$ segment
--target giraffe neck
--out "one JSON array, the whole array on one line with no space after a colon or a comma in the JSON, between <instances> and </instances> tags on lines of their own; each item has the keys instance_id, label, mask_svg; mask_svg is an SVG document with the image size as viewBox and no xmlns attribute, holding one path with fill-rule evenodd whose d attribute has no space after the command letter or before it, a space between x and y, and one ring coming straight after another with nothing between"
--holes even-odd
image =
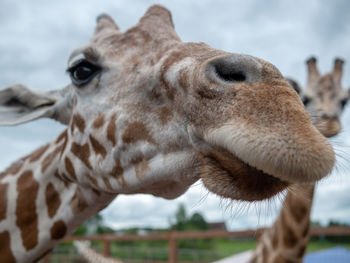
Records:
<instances>
[{"instance_id":1,"label":"giraffe neck","mask_svg":"<svg viewBox=\"0 0 350 263\"><path fill-rule=\"evenodd\" d=\"M31 154L19 160L0 175L0 262L31 262L36 261L52 249L60 240L73 231L88 218L108 205L116 195L101 193L93 189L70 182L68 178L62 178L57 172L60 158L65 142L60 135L57 140L42 147Z\"/></svg>"},{"instance_id":2,"label":"giraffe neck","mask_svg":"<svg viewBox=\"0 0 350 263\"><path fill-rule=\"evenodd\" d=\"M309 240L310 216L312 205L312 201L314 193L315 185L309 186L296 186L288 192L279 215L273 226L265 231L260 238L254 251L250 263L270 263L285 262L302 263L305 249Z\"/></svg>"}]
</instances>

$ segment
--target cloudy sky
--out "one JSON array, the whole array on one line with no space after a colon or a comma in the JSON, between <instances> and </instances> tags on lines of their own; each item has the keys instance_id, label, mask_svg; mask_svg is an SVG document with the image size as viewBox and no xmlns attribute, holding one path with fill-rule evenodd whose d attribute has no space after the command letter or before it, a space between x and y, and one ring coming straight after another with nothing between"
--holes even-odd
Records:
<instances>
[{"instance_id":1,"label":"cloudy sky","mask_svg":"<svg viewBox=\"0 0 350 263\"><path fill-rule=\"evenodd\" d=\"M304 86L306 77L305 61L311 54L319 57L319 70L324 73L332 69L334 56L340 56L350 64L350 2L346 0L320 1L280 1L274 0L268 1L250 0L246 1L202 0L153 1L139 0L90 1L0 0L0 88L16 83L22 83L34 89L58 89L68 83L69 79L65 72L67 58L72 50L88 42L93 30L96 16L103 12L110 13L122 30L132 27L152 3L161 3L171 10L176 29L183 41L204 42L216 48L232 52L250 54L268 60L277 66L284 75L292 77ZM201 184L197 182L186 194L175 200L169 201L146 195L120 196L107 208L102 212L107 223L115 227L140 226L164 227L168 225L169 219L181 202L185 204L190 212L201 211L209 222L225 220L231 230L253 228L271 223L278 211L280 203L278 198L272 201L248 205L235 203L229 204L207 192ZM350 106L342 115L343 133L332 140L340 157L335 172L319 184L311 219L326 223L331 219L350 222ZM18 127L0 127L0 170L8 166L11 162L57 136L64 127L50 120L41 120ZM350 85L350 66L346 64L343 80L343 84L347 89Z\"/></svg>"}]
</instances>

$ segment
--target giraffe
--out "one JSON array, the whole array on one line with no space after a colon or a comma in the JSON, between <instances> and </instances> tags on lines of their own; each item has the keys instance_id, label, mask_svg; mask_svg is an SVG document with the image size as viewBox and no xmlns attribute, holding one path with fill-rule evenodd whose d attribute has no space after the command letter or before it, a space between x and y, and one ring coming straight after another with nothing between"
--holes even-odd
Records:
<instances>
[{"instance_id":1,"label":"giraffe","mask_svg":"<svg viewBox=\"0 0 350 263\"><path fill-rule=\"evenodd\" d=\"M103 14L98 17L95 31L89 44L73 51L68 60L68 70L71 81L64 89L45 92L34 91L22 85L16 85L0 91L0 125L15 125L41 118L52 118L64 124L68 127L54 140L14 163L0 175L0 262L35 262L51 250L59 241L90 217L105 207L119 194L142 193L172 199L184 193L192 184L200 179L208 190L224 198L251 201L268 198L283 190L291 183L315 182L331 172L335 159L332 147L324 136L313 125L297 94L273 65L258 58L216 50L203 43L182 43L175 31L170 11L158 4L149 8L136 25L125 32L121 31L109 15Z\"/></svg>"},{"instance_id":2,"label":"giraffe","mask_svg":"<svg viewBox=\"0 0 350 263\"><path fill-rule=\"evenodd\" d=\"M281 263L286 262L301 263L310 237L310 216L315 188L315 184L309 185L295 185L290 187L285 199L280 213L273 226L265 231L259 239L255 250L249 262L252 263ZM315 57L311 57L306 61L308 74L307 84L305 89L301 89L298 83L293 80L289 80L291 84L299 93L305 106L312 116L313 122L322 134L328 137L332 137L338 134L341 129L340 116L349 98L348 90L343 89L341 82L344 61L338 58L334 60L333 72L324 75L320 75L317 66Z\"/></svg>"}]
</instances>

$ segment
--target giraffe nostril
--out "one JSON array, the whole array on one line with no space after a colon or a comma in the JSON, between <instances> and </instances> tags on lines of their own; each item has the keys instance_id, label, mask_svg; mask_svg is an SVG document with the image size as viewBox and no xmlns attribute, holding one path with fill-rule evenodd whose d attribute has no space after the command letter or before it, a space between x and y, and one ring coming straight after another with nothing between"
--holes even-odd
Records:
<instances>
[{"instance_id":1,"label":"giraffe nostril","mask_svg":"<svg viewBox=\"0 0 350 263\"><path fill-rule=\"evenodd\" d=\"M207 72L211 78L222 81L231 83L232 82L253 82L258 80L261 74L262 64L252 57L244 55L231 55L229 56L217 58L213 60L208 63Z\"/></svg>"},{"instance_id":2,"label":"giraffe nostril","mask_svg":"<svg viewBox=\"0 0 350 263\"><path fill-rule=\"evenodd\" d=\"M244 72L242 70L231 67L229 65L221 64L218 64L214 65L215 72L219 78L220 78L225 81L244 81L246 80L246 76Z\"/></svg>"},{"instance_id":3,"label":"giraffe nostril","mask_svg":"<svg viewBox=\"0 0 350 263\"><path fill-rule=\"evenodd\" d=\"M331 114L323 113L321 116L322 119L327 120L338 120L338 116L335 114Z\"/></svg>"}]
</instances>

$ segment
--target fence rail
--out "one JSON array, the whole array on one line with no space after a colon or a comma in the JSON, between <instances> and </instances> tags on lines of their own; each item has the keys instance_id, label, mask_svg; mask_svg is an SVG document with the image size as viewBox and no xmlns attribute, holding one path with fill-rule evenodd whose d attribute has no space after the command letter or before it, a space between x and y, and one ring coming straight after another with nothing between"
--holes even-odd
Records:
<instances>
[{"instance_id":1,"label":"fence rail","mask_svg":"<svg viewBox=\"0 0 350 263\"><path fill-rule=\"evenodd\" d=\"M73 236L67 237L64 241L68 242L76 240L99 241L103 243L103 254L107 257L111 255L111 242L116 241L130 241L153 240L168 240L168 263L176 263L178 251L177 242L178 240L189 239L199 239L222 238L229 238L258 237L266 229L264 228L254 230L238 231L233 232L221 230L193 231L183 232L174 231L159 233L152 233L143 235L129 234L121 235L113 234L109 234L85 236ZM311 236L350 236L350 227L337 227L314 227L310 229Z\"/></svg>"}]
</instances>

